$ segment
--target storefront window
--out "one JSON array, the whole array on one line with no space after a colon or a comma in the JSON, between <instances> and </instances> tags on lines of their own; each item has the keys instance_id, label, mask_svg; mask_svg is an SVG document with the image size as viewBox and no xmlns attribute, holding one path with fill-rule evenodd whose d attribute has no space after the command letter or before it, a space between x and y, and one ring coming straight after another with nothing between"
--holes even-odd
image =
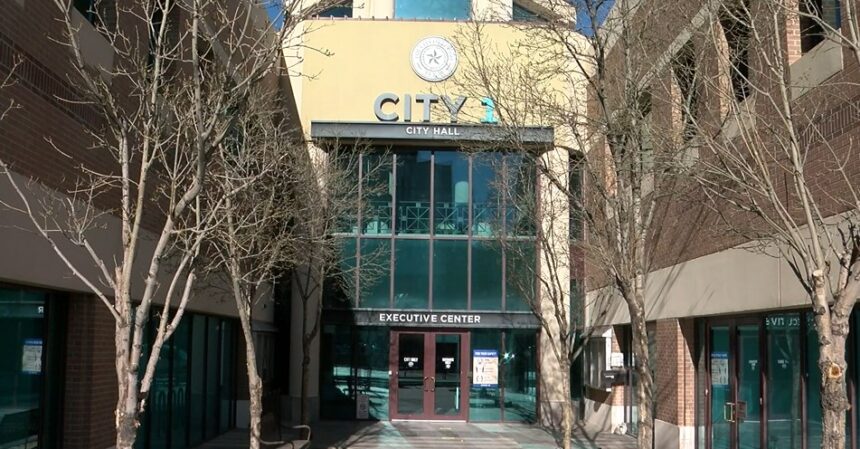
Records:
<instances>
[{"instance_id":1,"label":"storefront window","mask_svg":"<svg viewBox=\"0 0 860 449\"><path fill-rule=\"evenodd\" d=\"M468 20L471 16L471 0L395 0L395 18L403 19Z\"/></svg>"},{"instance_id":2,"label":"storefront window","mask_svg":"<svg viewBox=\"0 0 860 449\"><path fill-rule=\"evenodd\" d=\"M801 367L800 334L800 314L785 314L768 316L765 321L767 337L768 365L767 375L768 379L768 408L767 447L792 448L800 448L802 426L800 404Z\"/></svg>"},{"instance_id":3,"label":"storefront window","mask_svg":"<svg viewBox=\"0 0 860 449\"><path fill-rule=\"evenodd\" d=\"M51 441L45 441L49 432L53 439L57 413L54 409L59 400L45 400L46 391L49 395L53 384L58 381L59 369L57 357L50 357L50 353L59 349L52 346L59 336L52 331L59 320L51 320L50 327L46 321L49 306L47 294L41 292L0 288L0 415L2 419L0 430L0 447L23 448L48 446ZM52 307L52 313L59 310Z\"/></svg>"},{"instance_id":4,"label":"storefront window","mask_svg":"<svg viewBox=\"0 0 860 449\"><path fill-rule=\"evenodd\" d=\"M536 333L532 330L509 330L505 332L504 353L502 357L502 361L504 376L504 421L536 422L536 397L537 381L536 368L537 364L536 343Z\"/></svg>"},{"instance_id":5,"label":"storefront window","mask_svg":"<svg viewBox=\"0 0 860 449\"><path fill-rule=\"evenodd\" d=\"M472 384L470 391L469 406L469 420L477 422L482 421L501 421L501 402L499 386L480 386ZM501 331L497 330L477 330L472 332L471 337L471 352L473 355L476 350L494 351L498 354L501 354Z\"/></svg>"},{"instance_id":6,"label":"storefront window","mask_svg":"<svg viewBox=\"0 0 860 449\"><path fill-rule=\"evenodd\" d=\"M322 333L321 344L320 378L321 416L326 419L356 419L356 402L358 395L366 395L368 403L368 419L388 420L389 388L389 334L387 328L361 327L354 327L335 325L324 325Z\"/></svg>"}]
</instances>

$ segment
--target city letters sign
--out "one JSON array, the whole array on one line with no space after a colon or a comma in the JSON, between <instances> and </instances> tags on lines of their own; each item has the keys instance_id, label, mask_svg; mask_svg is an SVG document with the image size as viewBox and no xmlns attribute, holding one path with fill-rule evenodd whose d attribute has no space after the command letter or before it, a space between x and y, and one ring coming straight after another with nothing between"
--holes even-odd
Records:
<instances>
[{"instance_id":1,"label":"city letters sign","mask_svg":"<svg viewBox=\"0 0 860 449\"><path fill-rule=\"evenodd\" d=\"M431 123L431 110L441 102L445 109L449 113L450 123L457 123L458 115L467 101L469 97L461 96L452 97L447 95L423 94L415 94L414 99L412 94L404 94L402 100L402 106L398 108L397 105L401 103L401 97L393 93L387 92L379 95L374 102L374 114L379 121L386 122L413 122L413 107L420 110L414 112L421 115L420 122ZM489 98L480 98L481 104L484 108L484 116L480 123L496 123L494 108L494 102Z\"/></svg>"}]
</instances>

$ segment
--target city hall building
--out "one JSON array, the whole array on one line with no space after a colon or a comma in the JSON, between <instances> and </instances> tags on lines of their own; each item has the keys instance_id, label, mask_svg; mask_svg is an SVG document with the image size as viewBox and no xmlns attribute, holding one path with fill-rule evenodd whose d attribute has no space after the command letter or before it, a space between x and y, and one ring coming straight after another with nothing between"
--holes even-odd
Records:
<instances>
[{"instance_id":1,"label":"city hall building","mask_svg":"<svg viewBox=\"0 0 860 449\"><path fill-rule=\"evenodd\" d=\"M355 178L372 196L364 198L362 212L335 236L344 241L342 259L352 277L349 293L330 288L323 293L322 327L312 349L310 389L311 415L323 419L422 420L453 420L477 422L538 422L559 402L562 386L555 358L542 340L537 318L512 281L518 273L533 271L536 257L516 258L502 249L495 226L515 226L534 221L494 192L494 180L504 172L512 173L523 190L537 194L541 181L533 168L494 143L506 138L490 98L472 94L462 84L469 67L467 35L474 19L482 24L484 38L497 50L504 51L528 35L516 26L546 19L552 13L534 1L452 0L377 0L344 3L299 26L297 41L286 44L287 58L302 75L290 79L302 127L319 153L354 146L362 151ZM291 314L291 368L289 393L294 418L298 414L301 383L301 305L294 299ZM556 130L535 122L516 129L522 144L552 152ZM521 226L516 245L536 249L533 226ZM494 147L495 151L474 151L475 147ZM567 259L566 235L561 256Z\"/></svg>"}]
</instances>

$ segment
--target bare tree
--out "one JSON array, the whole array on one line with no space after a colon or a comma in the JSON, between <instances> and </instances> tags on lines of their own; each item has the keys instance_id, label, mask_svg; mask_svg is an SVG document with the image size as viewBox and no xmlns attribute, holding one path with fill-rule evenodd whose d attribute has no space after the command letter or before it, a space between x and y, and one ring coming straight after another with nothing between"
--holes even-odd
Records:
<instances>
[{"instance_id":1,"label":"bare tree","mask_svg":"<svg viewBox=\"0 0 860 449\"><path fill-rule=\"evenodd\" d=\"M585 231L580 244L588 267L593 306L604 303L597 298L610 292L624 301L632 330L633 365L637 375L638 447L645 449L653 445L653 385L646 327L645 291L655 259L656 237L655 216L662 203L675 191L678 172L675 161L690 145L670 123L664 123L651 112L667 103L652 98L655 65L668 62L636 56L636 52L649 47L663 11L658 7L643 9L637 2L593 0L578 1L575 12L567 0L544 1L544 18L510 25L526 36L500 49L482 24L476 24L460 36L466 50L465 72L457 86L492 98L499 123L510 137L498 145L523 156L536 167L544 189L564 199L565 207L574 210ZM521 141L519 129L536 124L555 127L555 144L546 152L537 152ZM589 325L599 326L605 314L604 306L590 309ZM583 194L568 182L569 169L580 170ZM555 211L543 209L540 203L537 214L547 214L550 222ZM553 297L552 287L538 293ZM551 262L543 260L541 269Z\"/></svg>"},{"instance_id":2,"label":"bare tree","mask_svg":"<svg viewBox=\"0 0 860 449\"><path fill-rule=\"evenodd\" d=\"M127 449L133 447L162 347L178 326L196 289L202 243L218 220L214 207L202 208L214 155L222 145L253 90L280 67L281 43L289 24L276 34L257 3L213 0L151 0L140 2L96 1L86 15L109 47L113 58L112 66L91 62L79 28L86 26L69 0L54 0L63 33L54 39L71 53L69 81L75 86L75 97L62 100L87 105L99 114L101 122L86 130L100 166L87 165L66 148L55 148L79 163L75 187L65 196L49 192L50 200L34 201L32 192L15 178L8 163L0 162L8 180L17 193L19 204L6 204L28 216L33 227L80 282L102 301L115 320L116 367L118 398L116 409L116 448ZM104 236L95 235L112 220L119 220L118 251L100 251ZM154 340L144 355L145 330L154 308L157 313Z\"/></svg>"},{"instance_id":3,"label":"bare tree","mask_svg":"<svg viewBox=\"0 0 860 449\"><path fill-rule=\"evenodd\" d=\"M723 2L711 13L715 19L701 28L700 40L716 48L725 48L719 63L722 73L704 73L702 91L721 106L720 114L696 115L695 128L703 150L696 167L697 179L724 225L754 250L777 255L787 262L808 296L814 315L814 327L818 334L823 435L821 447L829 449L845 447L845 418L851 404L846 391L846 343L850 328L850 315L860 295L860 192L856 181L860 171L854 143L838 144L824 126L840 107L856 108L853 95L858 79L846 71L817 85L791 67L800 50L787 47L786 35L816 36L820 42L836 42L858 61L856 4L852 1L844 2L841 31L827 16L834 11L821 10L821 2L791 2L779 0L748 2L739 0ZM856 112L851 114L851 127L856 126Z\"/></svg>"},{"instance_id":4,"label":"bare tree","mask_svg":"<svg viewBox=\"0 0 860 449\"><path fill-rule=\"evenodd\" d=\"M307 179L298 179L295 172L301 166L292 162L302 159L307 150L297 129L283 113L284 107L275 92L260 91L241 110L232 131L219 147L213 158L214 164L212 178L213 194L206 196L207 208L221 218L209 237L210 270L214 276L226 276L231 294L236 304L244 339L250 408L250 448L258 449L262 443L263 383L259 373L253 329L253 312L257 306L271 298L273 287L281 273L288 269L293 256L292 248L299 207L289 193L296 183Z\"/></svg>"},{"instance_id":5,"label":"bare tree","mask_svg":"<svg viewBox=\"0 0 860 449\"><path fill-rule=\"evenodd\" d=\"M495 239L490 243L499 246L504 253L508 307L513 307L512 298L519 298L536 318L552 355L558 365L558 373L552 376L561 386L563 401L561 431L558 437L561 447L567 449L571 447L575 417L570 375L575 362L582 355L594 331L603 323L611 297L596 295L586 302L574 289L573 279L583 276L584 263L579 248L578 229L581 217L577 210L572 209L568 196L554 186L539 182L536 174L550 169L558 180L567 178L566 185L570 193L578 195L578 165L568 166L567 161L552 160L559 156L541 152L546 148L534 148L522 149L531 155L525 158L520 152L495 152L489 157L476 157L476 164L487 163L496 175L491 184L490 208L498 211L496 219L491 225ZM584 312L586 308L592 311L590 322L586 327Z\"/></svg>"}]
</instances>

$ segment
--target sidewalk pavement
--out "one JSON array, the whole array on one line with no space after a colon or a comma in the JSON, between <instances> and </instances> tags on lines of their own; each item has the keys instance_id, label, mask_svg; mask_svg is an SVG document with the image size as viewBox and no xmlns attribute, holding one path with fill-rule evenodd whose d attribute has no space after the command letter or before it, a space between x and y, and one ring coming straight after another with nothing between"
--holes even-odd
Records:
<instances>
[{"instance_id":1,"label":"sidewalk pavement","mask_svg":"<svg viewBox=\"0 0 860 449\"><path fill-rule=\"evenodd\" d=\"M313 425L312 449L477 449L554 449L559 447L553 437L548 431L534 425L504 423L419 422L323 422ZM628 436L590 432L578 428L573 435L573 449L635 449L635 439ZM236 449L247 448L248 433L243 430L234 430L198 447L197 449Z\"/></svg>"}]
</instances>

